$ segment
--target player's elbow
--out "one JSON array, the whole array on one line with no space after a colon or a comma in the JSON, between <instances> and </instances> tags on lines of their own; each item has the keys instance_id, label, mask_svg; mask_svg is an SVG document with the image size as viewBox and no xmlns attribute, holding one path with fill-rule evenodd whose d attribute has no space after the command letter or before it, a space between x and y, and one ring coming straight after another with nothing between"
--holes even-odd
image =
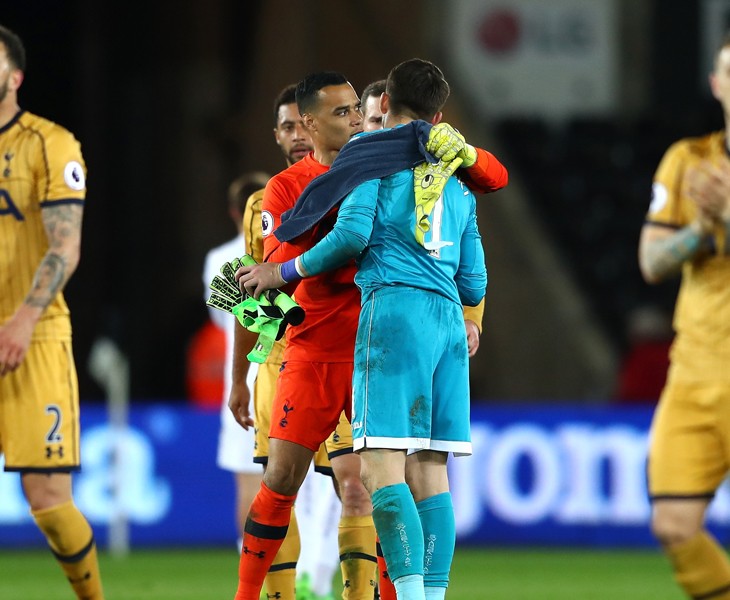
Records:
<instances>
[{"instance_id":1,"label":"player's elbow","mask_svg":"<svg viewBox=\"0 0 730 600\"><path fill-rule=\"evenodd\" d=\"M63 259L67 276L70 277L75 271L80 261L80 244L66 244L60 253Z\"/></svg>"},{"instance_id":2,"label":"player's elbow","mask_svg":"<svg viewBox=\"0 0 730 600\"><path fill-rule=\"evenodd\" d=\"M471 307L475 307L481 302L485 295L485 287L476 287L472 288L466 287L459 288L459 294L462 305Z\"/></svg>"},{"instance_id":3,"label":"player's elbow","mask_svg":"<svg viewBox=\"0 0 730 600\"><path fill-rule=\"evenodd\" d=\"M667 273L663 272L652 262L643 258L640 258L639 263L640 270L642 277L646 283L652 285L661 283L666 279Z\"/></svg>"}]
</instances>

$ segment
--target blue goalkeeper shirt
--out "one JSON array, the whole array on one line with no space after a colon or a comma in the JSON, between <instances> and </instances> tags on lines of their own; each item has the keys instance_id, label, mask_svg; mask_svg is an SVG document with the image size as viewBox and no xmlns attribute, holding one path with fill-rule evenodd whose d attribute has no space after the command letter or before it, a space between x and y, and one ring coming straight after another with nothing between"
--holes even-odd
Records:
<instances>
[{"instance_id":1,"label":"blue goalkeeper shirt","mask_svg":"<svg viewBox=\"0 0 730 600\"><path fill-rule=\"evenodd\" d=\"M301 266L311 275L332 269L359 255L359 269L355 279L364 300L372 292L386 286L406 286L436 292L462 305L475 306L484 297L487 281L484 253L476 221L476 199L470 190L456 177L450 178L430 218L431 229L425 238L439 248L428 250L417 242L415 235L416 221L413 171L408 169L382 179L370 180L356 187L342 202L334 229L313 248L300 256Z\"/></svg>"}]
</instances>

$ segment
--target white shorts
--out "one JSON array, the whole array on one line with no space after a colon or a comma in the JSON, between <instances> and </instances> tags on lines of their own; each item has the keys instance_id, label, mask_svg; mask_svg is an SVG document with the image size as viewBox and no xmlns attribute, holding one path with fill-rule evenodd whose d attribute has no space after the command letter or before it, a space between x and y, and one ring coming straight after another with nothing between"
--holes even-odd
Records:
<instances>
[{"instance_id":1,"label":"white shorts","mask_svg":"<svg viewBox=\"0 0 730 600\"><path fill-rule=\"evenodd\" d=\"M262 466L253 462L253 456L255 435L253 426L246 431L236 422L227 404L229 394L225 393L221 408L221 426L219 437L217 460L217 465L222 469L238 473L262 474ZM252 363L249 368L246 383L250 393L251 401L249 407L253 415L253 385L256 378L258 365Z\"/></svg>"}]
</instances>

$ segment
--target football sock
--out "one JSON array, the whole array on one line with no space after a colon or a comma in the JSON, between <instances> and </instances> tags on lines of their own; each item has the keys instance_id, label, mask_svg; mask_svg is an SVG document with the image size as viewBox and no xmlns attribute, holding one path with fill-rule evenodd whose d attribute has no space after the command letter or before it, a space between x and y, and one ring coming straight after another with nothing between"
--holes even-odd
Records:
<instances>
[{"instance_id":1,"label":"football sock","mask_svg":"<svg viewBox=\"0 0 730 600\"><path fill-rule=\"evenodd\" d=\"M287 496L272 491L262 482L259 490L252 503L244 528L243 546L239 564L239 582L235 600L258 600L265 577L285 538L296 496Z\"/></svg>"},{"instance_id":2,"label":"football sock","mask_svg":"<svg viewBox=\"0 0 730 600\"><path fill-rule=\"evenodd\" d=\"M725 552L709 534L703 531L684 543L664 547L673 568L676 580L679 584L690 597L711 600L730 600L730 562Z\"/></svg>"},{"instance_id":3,"label":"football sock","mask_svg":"<svg viewBox=\"0 0 730 600\"><path fill-rule=\"evenodd\" d=\"M388 566L388 573L395 586L399 600L424 599L423 582L424 548L423 544L424 536L419 514L409 488L404 482L378 489L372 496L373 506L373 517L380 540L382 550ZM421 583L415 584L411 576L415 577ZM420 584L420 594L417 592Z\"/></svg>"},{"instance_id":4,"label":"football sock","mask_svg":"<svg viewBox=\"0 0 730 600\"><path fill-rule=\"evenodd\" d=\"M387 567L380 543L379 539L376 539L376 546L378 566L378 572L379 578L378 587L380 600L396 600L396 595L395 588L388 574Z\"/></svg>"},{"instance_id":5,"label":"football sock","mask_svg":"<svg viewBox=\"0 0 730 600\"><path fill-rule=\"evenodd\" d=\"M395 580L394 583L398 599L401 600L425 600L425 593L423 585L423 579L422 575L406 575Z\"/></svg>"},{"instance_id":6,"label":"football sock","mask_svg":"<svg viewBox=\"0 0 730 600\"><path fill-rule=\"evenodd\" d=\"M373 600L377 567L377 561L375 551L375 529L372 516L360 517L344 517L340 519L338 536L341 568L343 583L343 599L348 600Z\"/></svg>"},{"instance_id":7,"label":"football sock","mask_svg":"<svg viewBox=\"0 0 730 600\"><path fill-rule=\"evenodd\" d=\"M424 499L416 504L423 530L424 538L424 587L429 588L440 588L444 590L448 587L451 565L453 560L456 536L454 511L450 492L446 492Z\"/></svg>"},{"instance_id":8,"label":"football sock","mask_svg":"<svg viewBox=\"0 0 730 600\"><path fill-rule=\"evenodd\" d=\"M294 508L292 506L290 523L285 538L274 559L265 578L264 585L268 598L275 598L279 600L295 600L296 572L297 562L300 552L300 541L298 525Z\"/></svg>"},{"instance_id":9,"label":"football sock","mask_svg":"<svg viewBox=\"0 0 730 600\"><path fill-rule=\"evenodd\" d=\"M32 512L35 522L46 538L53 553L67 577L78 598L85 600L102 600L103 596L95 543L91 527L72 500L53 507Z\"/></svg>"}]
</instances>

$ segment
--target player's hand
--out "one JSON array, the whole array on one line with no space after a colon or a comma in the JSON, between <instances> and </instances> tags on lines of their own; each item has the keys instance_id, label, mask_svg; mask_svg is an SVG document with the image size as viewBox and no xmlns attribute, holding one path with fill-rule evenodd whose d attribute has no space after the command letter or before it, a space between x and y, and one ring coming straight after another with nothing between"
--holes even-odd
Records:
<instances>
[{"instance_id":1,"label":"player's hand","mask_svg":"<svg viewBox=\"0 0 730 600\"><path fill-rule=\"evenodd\" d=\"M461 167L467 168L473 165L477 159L477 154L474 147L466 143L464 136L457 130L447 123L441 123L432 127L429 134L429 138L426 144L426 150L432 154L435 158L449 162L457 157L462 159Z\"/></svg>"},{"instance_id":2,"label":"player's hand","mask_svg":"<svg viewBox=\"0 0 730 600\"><path fill-rule=\"evenodd\" d=\"M254 421L249 412L250 397L250 393L245 382L234 383L229 394L228 406L237 422L246 430L254 426Z\"/></svg>"},{"instance_id":3,"label":"player's hand","mask_svg":"<svg viewBox=\"0 0 730 600\"><path fill-rule=\"evenodd\" d=\"M281 276L281 263L261 263L254 265L240 267L235 274L235 278L242 293L250 295L257 299L265 290L274 289L284 286L286 282Z\"/></svg>"},{"instance_id":4,"label":"player's hand","mask_svg":"<svg viewBox=\"0 0 730 600\"><path fill-rule=\"evenodd\" d=\"M22 363L29 348L33 331L36 323L36 319L24 314L22 307L10 320L0 327L0 377L8 373L17 369Z\"/></svg>"},{"instance_id":5,"label":"player's hand","mask_svg":"<svg viewBox=\"0 0 730 600\"><path fill-rule=\"evenodd\" d=\"M720 166L713 165L705 160L696 167L688 169L686 177L687 185L687 194L697 207L698 211L698 221L702 230L707 232L713 229L715 224L730 214L730 165L726 161Z\"/></svg>"},{"instance_id":6,"label":"player's hand","mask_svg":"<svg viewBox=\"0 0 730 600\"><path fill-rule=\"evenodd\" d=\"M477 325L474 321L466 319L465 322L465 327L467 336L468 356L471 358L477 353L480 341L480 332Z\"/></svg>"},{"instance_id":7,"label":"player's hand","mask_svg":"<svg viewBox=\"0 0 730 600\"><path fill-rule=\"evenodd\" d=\"M425 240L425 235L430 229L430 216L449 178L458 168L463 160L459 158L455 158L448 163L442 159L436 164L425 162L414 167L414 186L416 221L416 229L415 233L418 243L427 247Z\"/></svg>"}]
</instances>

